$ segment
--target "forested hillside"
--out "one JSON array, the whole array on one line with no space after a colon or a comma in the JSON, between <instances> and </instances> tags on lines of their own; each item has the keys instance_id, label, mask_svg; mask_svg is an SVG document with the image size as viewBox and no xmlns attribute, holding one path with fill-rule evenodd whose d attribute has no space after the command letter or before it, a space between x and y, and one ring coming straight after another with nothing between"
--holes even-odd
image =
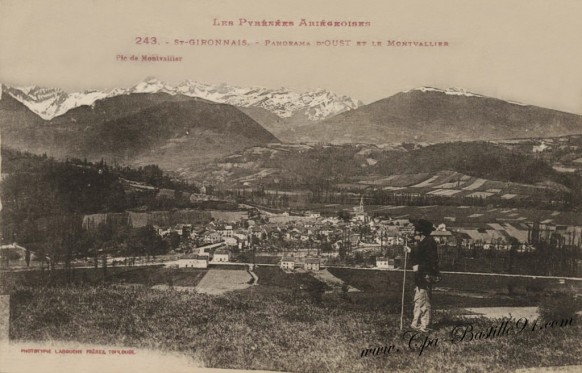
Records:
<instances>
[{"instance_id":1,"label":"forested hillside","mask_svg":"<svg viewBox=\"0 0 582 373\"><path fill-rule=\"evenodd\" d=\"M154 165L137 168L109 165L103 161L94 163L76 159L60 161L47 157L2 148L2 181L0 185L2 206L0 220L2 242L17 242L40 255L49 255L52 264L63 260L67 263L77 256L95 256L99 253L110 253L116 250L117 254L134 255L153 255L166 252L169 246L155 232L151 225L136 229L125 226L114 230L110 224L99 225L95 231L86 231L81 228L83 214L122 212L128 209L150 210L188 207L192 205L189 199L191 193L198 192L197 188L171 178ZM173 199L160 195L160 190L172 191Z\"/></svg>"},{"instance_id":2,"label":"forested hillside","mask_svg":"<svg viewBox=\"0 0 582 373\"><path fill-rule=\"evenodd\" d=\"M159 207L155 197L159 188L166 188L189 192L198 192L195 187L171 178L155 165L150 165L137 168L108 164L102 161L93 163L85 160L71 159L60 161L48 157L2 148L2 200L5 213L18 213L36 217L64 213L82 213L115 212L142 206L153 208ZM127 179L136 182L140 182L149 187L138 191L130 188L123 182Z\"/></svg>"},{"instance_id":3,"label":"forested hillside","mask_svg":"<svg viewBox=\"0 0 582 373\"><path fill-rule=\"evenodd\" d=\"M452 142L419 147L412 144L404 144L400 147L386 149L372 145L318 145L297 147L276 144L263 148L252 148L228 157L208 166L195 177L199 179L211 179L216 176L226 183L241 180L254 180L268 186L278 179L278 185L334 185L372 176L388 176L398 174L433 173L445 170L452 171L475 177L498 181L531 184L543 182L550 182L560 184L570 188L577 188L580 179L575 175L564 175L554 170L550 164L530 153L511 150L503 146L487 142ZM263 169L269 171L260 173Z\"/></svg>"}]
</instances>

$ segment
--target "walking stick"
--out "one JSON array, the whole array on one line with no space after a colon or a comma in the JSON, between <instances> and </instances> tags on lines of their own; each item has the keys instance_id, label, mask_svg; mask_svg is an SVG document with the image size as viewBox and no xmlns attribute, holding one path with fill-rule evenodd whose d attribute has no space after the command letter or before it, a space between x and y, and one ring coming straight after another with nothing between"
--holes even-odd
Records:
<instances>
[{"instance_id":1,"label":"walking stick","mask_svg":"<svg viewBox=\"0 0 582 373\"><path fill-rule=\"evenodd\" d=\"M406 274L407 262L407 254L408 252L406 248L407 246L407 239L405 239L405 247L404 251L405 255L404 260L403 283L402 290L401 307L400 324L400 330L404 329L403 328L404 305L405 291Z\"/></svg>"}]
</instances>

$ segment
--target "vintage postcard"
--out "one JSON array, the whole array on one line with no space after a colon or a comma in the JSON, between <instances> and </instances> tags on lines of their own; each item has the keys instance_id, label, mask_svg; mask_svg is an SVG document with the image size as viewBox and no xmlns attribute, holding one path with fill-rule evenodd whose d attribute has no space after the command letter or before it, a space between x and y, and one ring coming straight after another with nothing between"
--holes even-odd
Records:
<instances>
[{"instance_id":1,"label":"vintage postcard","mask_svg":"<svg viewBox=\"0 0 582 373\"><path fill-rule=\"evenodd\" d=\"M0 0L0 372L214 372L222 371L311 372L580 372L582 365L582 81L580 38L582 2L574 0L381 1L293 0L99 0Z\"/></svg>"}]
</instances>

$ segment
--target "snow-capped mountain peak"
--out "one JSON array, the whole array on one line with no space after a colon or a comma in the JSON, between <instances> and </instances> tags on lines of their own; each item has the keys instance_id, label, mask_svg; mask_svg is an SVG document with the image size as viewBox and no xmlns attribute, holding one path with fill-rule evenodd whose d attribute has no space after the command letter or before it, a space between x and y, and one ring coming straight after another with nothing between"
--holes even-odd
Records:
<instances>
[{"instance_id":1,"label":"snow-capped mountain peak","mask_svg":"<svg viewBox=\"0 0 582 373\"><path fill-rule=\"evenodd\" d=\"M483 97L482 95L476 94L469 91L463 88L454 87L445 89L430 87L422 86L424 87L420 87L409 90L403 92L406 93L411 91L432 92L436 92L443 93L449 95L461 96L472 97Z\"/></svg>"},{"instance_id":2,"label":"snow-capped mountain peak","mask_svg":"<svg viewBox=\"0 0 582 373\"><path fill-rule=\"evenodd\" d=\"M23 103L30 109L44 119L48 120L65 113L69 110L82 105L90 105L103 98L135 93L166 93L174 95L180 94L192 97L198 97L218 103L224 103L240 107L259 107L267 110L282 118L287 118L300 114L313 121L321 120L345 111L351 110L363 105L361 101L345 96L341 96L325 89L320 88L305 92L295 92L283 87L275 89L260 87L239 87L226 84L211 84L190 80L184 81L174 86L153 77L149 77L130 88L116 88L107 92L99 91L91 91L67 93L57 88L45 88L33 86L15 88L7 87L7 93Z\"/></svg>"},{"instance_id":3,"label":"snow-capped mountain peak","mask_svg":"<svg viewBox=\"0 0 582 373\"><path fill-rule=\"evenodd\" d=\"M459 96L472 97L478 97L483 98L487 96L485 96L471 92L463 88L454 87L445 89L436 88L432 87L420 87L409 90L402 92L407 93L412 91L429 92L436 92L443 93L447 95ZM508 103L523 106L529 106L529 105L514 101L508 100L502 100Z\"/></svg>"},{"instance_id":4,"label":"snow-capped mountain peak","mask_svg":"<svg viewBox=\"0 0 582 373\"><path fill-rule=\"evenodd\" d=\"M17 99L42 118L48 120L56 116L64 113L73 108L84 105L90 105L97 100L106 97L106 93L98 91L89 91L83 92L67 93L60 89L56 88L50 88L31 86L19 88L8 87L4 86L6 93Z\"/></svg>"},{"instance_id":5,"label":"snow-capped mountain peak","mask_svg":"<svg viewBox=\"0 0 582 373\"><path fill-rule=\"evenodd\" d=\"M128 90L128 93L157 93L161 92L173 94L176 94L175 88L168 84L153 77L147 77L144 81L137 84Z\"/></svg>"},{"instance_id":6,"label":"snow-capped mountain peak","mask_svg":"<svg viewBox=\"0 0 582 373\"><path fill-rule=\"evenodd\" d=\"M200 97L211 101L228 104L240 107L260 107L269 111L282 118L288 118L299 113L306 115L308 119L315 121L326 118L344 111L351 110L363 105L360 101L354 100L346 96L339 96L324 89L318 89L301 93L292 91L284 87L273 89L262 87L240 87L223 84L215 85L188 80L176 85L176 92L184 95Z\"/></svg>"}]
</instances>

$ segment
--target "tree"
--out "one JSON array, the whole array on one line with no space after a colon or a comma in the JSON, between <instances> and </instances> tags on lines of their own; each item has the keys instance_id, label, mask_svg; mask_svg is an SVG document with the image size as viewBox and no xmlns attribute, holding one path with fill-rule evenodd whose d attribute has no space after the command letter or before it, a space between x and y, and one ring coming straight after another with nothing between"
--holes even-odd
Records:
<instances>
[{"instance_id":1,"label":"tree","mask_svg":"<svg viewBox=\"0 0 582 373\"><path fill-rule=\"evenodd\" d=\"M341 210L339 211L338 212L338 218L347 223L348 222L350 221L351 217L350 212L345 210Z\"/></svg>"},{"instance_id":2,"label":"tree","mask_svg":"<svg viewBox=\"0 0 582 373\"><path fill-rule=\"evenodd\" d=\"M346 259L347 249L344 244L340 242L339 245L339 256L342 261L344 261Z\"/></svg>"},{"instance_id":3,"label":"tree","mask_svg":"<svg viewBox=\"0 0 582 373\"><path fill-rule=\"evenodd\" d=\"M312 298L316 304L320 304L322 301L323 294L325 293L325 286L322 282L318 281L317 281L312 284L309 285L309 289L308 290Z\"/></svg>"},{"instance_id":4,"label":"tree","mask_svg":"<svg viewBox=\"0 0 582 373\"><path fill-rule=\"evenodd\" d=\"M95 244L93 253L95 257L95 265L97 266L98 261L98 257L100 253L105 254L114 246L113 238L114 236L112 223L106 222L104 223L100 223L96 230L95 237Z\"/></svg>"},{"instance_id":5,"label":"tree","mask_svg":"<svg viewBox=\"0 0 582 373\"><path fill-rule=\"evenodd\" d=\"M150 256L156 257L154 256L164 254L167 252L168 248L167 242L162 239L156 232L152 225L149 224L144 227L138 229L136 238L139 244L143 248L143 252L149 257Z\"/></svg>"},{"instance_id":6,"label":"tree","mask_svg":"<svg viewBox=\"0 0 582 373\"><path fill-rule=\"evenodd\" d=\"M510 237L509 242L510 246L509 255L508 272L512 274L513 270L514 262L517 251L519 247L519 241L514 237Z\"/></svg>"},{"instance_id":7,"label":"tree","mask_svg":"<svg viewBox=\"0 0 582 373\"><path fill-rule=\"evenodd\" d=\"M357 264L364 264L365 260L365 259L362 253L358 251L354 253L354 263Z\"/></svg>"},{"instance_id":8,"label":"tree","mask_svg":"<svg viewBox=\"0 0 582 373\"><path fill-rule=\"evenodd\" d=\"M180 236L177 232L173 231L171 231L168 237L169 241L169 245L171 249L177 249L180 245L180 240L181 240Z\"/></svg>"}]
</instances>

